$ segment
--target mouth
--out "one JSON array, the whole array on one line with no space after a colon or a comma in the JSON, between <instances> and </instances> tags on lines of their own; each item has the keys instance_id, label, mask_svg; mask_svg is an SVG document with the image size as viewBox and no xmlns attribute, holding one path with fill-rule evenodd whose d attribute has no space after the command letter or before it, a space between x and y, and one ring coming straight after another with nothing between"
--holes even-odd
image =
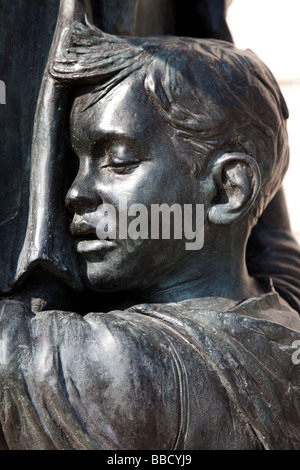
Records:
<instances>
[{"instance_id":1,"label":"mouth","mask_svg":"<svg viewBox=\"0 0 300 470\"><path fill-rule=\"evenodd\" d=\"M116 246L116 245L113 241L107 240L102 240L98 239L96 240L88 240L78 241L76 245L76 249L79 254L91 253L110 250Z\"/></svg>"},{"instance_id":2,"label":"mouth","mask_svg":"<svg viewBox=\"0 0 300 470\"><path fill-rule=\"evenodd\" d=\"M116 246L116 244L113 240L103 239L99 239L96 235L92 234L83 234L85 235L76 236L75 241L76 250L79 254L83 254L99 252L106 251L110 250Z\"/></svg>"}]
</instances>

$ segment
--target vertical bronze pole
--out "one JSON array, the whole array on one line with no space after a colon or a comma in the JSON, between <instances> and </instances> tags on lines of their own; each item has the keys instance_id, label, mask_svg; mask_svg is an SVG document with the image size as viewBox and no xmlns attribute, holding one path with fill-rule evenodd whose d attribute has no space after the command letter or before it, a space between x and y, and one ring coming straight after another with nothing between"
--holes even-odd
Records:
<instances>
[{"instance_id":1,"label":"vertical bronze pole","mask_svg":"<svg viewBox=\"0 0 300 470\"><path fill-rule=\"evenodd\" d=\"M66 112L69 95L66 86L53 79L50 74L51 64L55 56L64 46L64 38L66 32L74 22L82 20L86 17L91 21L90 0L61 0L55 32L43 78L35 115L31 152L30 200L29 205L29 215L26 235L23 247L18 262L16 279L21 280L27 272L37 265L43 264L51 271L56 272L67 279L71 284L80 285L78 276L68 238L66 234L66 224L64 220L64 201L62 196L64 160L65 152L65 140Z\"/></svg>"}]
</instances>

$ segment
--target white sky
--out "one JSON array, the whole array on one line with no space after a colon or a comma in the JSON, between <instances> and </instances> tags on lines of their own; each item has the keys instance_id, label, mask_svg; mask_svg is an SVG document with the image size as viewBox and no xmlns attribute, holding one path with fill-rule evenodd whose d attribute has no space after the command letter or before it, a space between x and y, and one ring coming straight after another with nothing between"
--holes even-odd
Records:
<instances>
[{"instance_id":1,"label":"white sky","mask_svg":"<svg viewBox=\"0 0 300 470\"><path fill-rule=\"evenodd\" d=\"M242 48L250 48L260 56L260 57L269 67L278 80L294 77L300 79L300 0L234 0L228 9L227 20L236 45Z\"/></svg>"},{"instance_id":2,"label":"white sky","mask_svg":"<svg viewBox=\"0 0 300 470\"><path fill-rule=\"evenodd\" d=\"M268 65L278 81L289 108L290 117L288 121L288 127L291 155L290 166L284 181L284 185L292 228L300 243L300 211L299 207L300 197L300 146L299 142L300 126L300 0L233 0L227 11L227 21L236 46L242 49L250 48Z\"/></svg>"}]
</instances>

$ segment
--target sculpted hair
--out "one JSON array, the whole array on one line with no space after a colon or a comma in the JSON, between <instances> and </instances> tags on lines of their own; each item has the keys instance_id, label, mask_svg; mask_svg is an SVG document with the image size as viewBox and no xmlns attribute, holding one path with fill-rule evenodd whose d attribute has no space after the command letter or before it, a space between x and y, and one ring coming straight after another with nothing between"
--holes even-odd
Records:
<instances>
[{"instance_id":1,"label":"sculpted hair","mask_svg":"<svg viewBox=\"0 0 300 470\"><path fill-rule=\"evenodd\" d=\"M250 50L243 51L224 41L162 36L145 38L121 37L106 34L87 22L86 24L76 23L73 30L66 33L64 46L52 65L50 73L57 80L80 87L91 86L89 108L133 73L142 77L146 93L162 114L166 122L174 128L182 158L191 165L194 171L201 175L207 165L218 152L244 152L256 159L260 168L262 180L260 193L251 212L253 224L280 187L289 162L289 151L286 124L288 113L286 104L274 77L262 61Z\"/></svg>"}]
</instances>

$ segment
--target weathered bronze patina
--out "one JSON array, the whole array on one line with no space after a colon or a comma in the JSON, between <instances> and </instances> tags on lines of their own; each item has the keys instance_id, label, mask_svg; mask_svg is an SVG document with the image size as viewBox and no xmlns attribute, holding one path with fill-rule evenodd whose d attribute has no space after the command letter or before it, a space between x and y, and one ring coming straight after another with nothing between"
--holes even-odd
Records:
<instances>
[{"instance_id":1,"label":"weathered bronze patina","mask_svg":"<svg viewBox=\"0 0 300 470\"><path fill-rule=\"evenodd\" d=\"M290 233L281 188L289 157L286 126L288 108L272 74L253 52L237 50L223 21L216 39L161 35L167 32L185 34L186 22L179 28L171 2L156 1L148 22L144 20L149 2L123 2L124 11L115 17L108 2L99 3L96 18L99 28L94 25L89 1L62 0L55 32L39 94L32 135L29 213L14 268L3 280L0 322L0 449L300 449L300 373L294 352L300 339L299 298L299 250ZM120 215L119 200L126 200L130 207L138 203L150 211L153 204L204 206L204 243L200 250L186 250L186 237L122 237L98 239L99 207L109 205ZM196 35L191 23L191 37Z\"/></svg>"}]
</instances>

